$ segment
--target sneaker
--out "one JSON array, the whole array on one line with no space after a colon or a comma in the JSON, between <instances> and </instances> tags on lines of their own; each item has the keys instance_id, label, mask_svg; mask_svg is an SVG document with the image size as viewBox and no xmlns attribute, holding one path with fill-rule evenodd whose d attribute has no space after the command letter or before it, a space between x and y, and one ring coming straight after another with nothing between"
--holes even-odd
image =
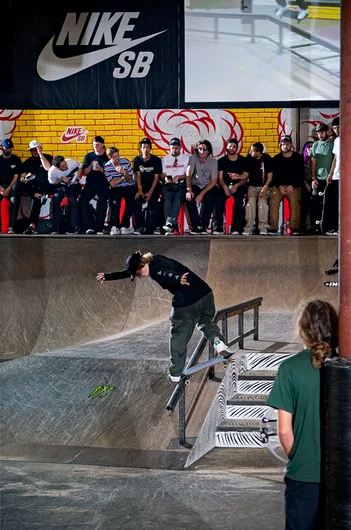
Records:
<instances>
[{"instance_id":1,"label":"sneaker","mask_svg":"<svg viewBox=\"0 0 351 530\"><path fill-rule=\"evenodd\" d=\"M66 231L66 233L67 235L78 234L80 233L79 227L74 227L70 230Z\"/></svg>"},{"instance_id":2,"label":"sneaker","mask_svg":"<svg viewBox=\"0 0 351 530\"><path fill-rule=\"evenodd\" d=\"M50 230L49 235L58 235L58 231L53 230L55 231L51 231Z\"/></svg>"},{"instance_id":3,"label":"sneaker","mask_svg":"<svg viewBox=\"0 0 351 530\"><path fill-rule=\"evenodd\" d=\"M92 229L88 229L87 231L86 229L86 234L89 235L90 235L94 234L94 230Z\"/></svg>"},{"instance_id":4,"label":"sneaker","mask_svg":"<svg viewBox=\"0 0 351 530\"><path fill-rule=\"evenodd\" d=\"M213 346L216 352L220 355L225 358L229 358L233 353L230 349L222 340L217 337L214 338Z\"/></svg>"},{"instance_id":5,"label":"sneaker","mask_svg":"<svg viewBox=\"0 0 351 530\"><path fill-rule=\"evenodd\" d=\"M123 235L129 235L134 233L134 228L132 228L122 227L120 230L120 234Z\"/></svg>"},{"instance_id":6,"label":"sneaker","mask_svg":"<svg viewBox=\"0 0 351 530\"><path fill-rule=\"evenodd\" d=\"M110 235L110 229L108 228L104 228L103 231L103 235Z\"/></svg>"},{"instance_id":7,"label":"sneaker","mask_svg":"<svg viewBox=\"0 0 351 530\"><path fill-rule=\"evenodd\" d=\"M153 232L154 235L161 235L161 231L159 227L156 227L156 228Z\"/></svg>"},{"instance_id":8,"label":"sneaker","mask_svg":"<svg viewBox=\"0 0 351 530\"><path fill-rule=\"evenodd\" d=\"M190 230L190 234L196 235L200 235L202 232L202 228L200 227L195 227Z\"/></svg>"},{"instance_id":9,"label":"sneaker","mask_svg":"<svg viewBox=\"0 0 351 530\"><path fill-rule=\"evenodd\" d=\"M97 231L96 234L99 235L103 235L103 231Z\"/></svg>"},{"instance_id":10,"label":"sneaker","mask_svg":"<svg viewBox=\"0 0 351 530\"><path fill-rule=\"evenodd\" d=\"M167 377L168 380L172 382L176 383L180 382L181 378L181 376L173 376L170 374L168 374Z\"/></svg>"},{"instance_id":11,"label":"sneaker","mask_svg":"<svg viewBox=\"0 0 351 530\"><path fill-rule=\"evenodd\" d=\"M276 12L276 16L279 17L283 17L283 15L289 11L289 7L287 5L285 6L281 6Z\"/></svg>"},{"instance_id":12,"label":"sneaker","mask_svg":"<svg viewBox=\"0 0 351 530\"><path fill-rule=\"evenodd\" d=\"M251 231L247 230L244 230L242 233L243 236L246 236L251 235L249 234L253 231L249 230Z\"/></svg>"},{"instance_id":13,"label":"sneaker","mask_svg":"<svg viewBox=\"0 0 351 530\"><path fill-rule=\"evenodd\" d=\"M120 229L115 226L112 226L110 233L110 235L115 236L115 235L119 235L120 233Z\"/></svg>"},{"instance_id":14,"label":"sneaker","mask_svg":"<svg viewBox=\"0 0 351 530\"><path fill-rule=\"evenodd\" d=\"M170 231L166 232L165 233L166 236L174 235L174 231L172 228Z\"/></svg>"},{"instance_id":15,"label":"sneaker","mask_svg":"<svg viewBox=\"0 0 351 530\"><path fill-rule=\"evenodd\" d=\"M222 235L224 234L223 229L217 228L217 229L213 231L213 235Z\"/></svg>"},{"instance_id":16,"label":"sneaker","mask_svg":"<svg viewBox=\"0 0 351 530\"><path fill-rule=\"evenodd\" d=\"M237 231L234 231L230 233L233 235L239 235L241 234Z\"/></svg>"},{"instance_id":17,"label":"sneaker","mask_svg":"<svg viewBox=\"0 0 351 530\"><path fill-rule=\"evenodd\" d=\"M23 233L23 234L28 235L34 235L38 234L38 231L30 225Z\"/></svg>"},{"instance_id":18,"label":"sneaker","mask_svg":"<svg viewBox=\"0 0 351 530\"><path fill-rule=\"evenodd\" d=\"M304 20L304 19L309 16L307 15L309 14L308 9L302 10L304 9L300 10L300 11L297 16L297 20L300 21Z\"/></svg>"},{"instance_id":19,"label":"sneaker","mask_svg":"<svg viewBox=\"0 0 351 530\"><path fill-rule=\"evenodd\" d=\"M172 230L172 225L169 223L167 223L162 227L165 232L168 233L172 231L173 229Z\"/></svg>"},{"instance_id":20,"label":"sneaker","mask_svg":"<svg viewBox=\"0 0 351 530\"><path fill-rule=\"evenodd\" d=\"M258 234L259 235L267 235L267 229L264 227L259 227L258 232L257 230Z\"/></svg>"},{"instance_id":21,"label":"sneaker","mask_svg":"<svg viewBox=\"0 0 351 530\"><path fill-rule=\"evenodd\" d=\"M9 227L7 231L8 234L15 234L15 232L13 228L11 227Z\"/></svg>"},{"instance_id":22,"label":"sneaker","mask_svg":"<svg viewBox=\"0 0 351 530\"><path fill-rule=\"evenodd\" d=\"M134 235L141 235L141 230L140 228L136 228L135 230L134 228Z\"/></svg>"},{"instance_id":23,"label":"sneaker","mask_svg":"<svg viewBox=\"0 0 351 530\"><path fill-rule=\"evenodd\" d=\"M301 233L300 229L296 228L293 228L292 233L293 236L297 236L301 235Z\"/></svg>"},{"instance_id":24,"label":"sneaker","mask_svg":"<svg viewBox=\"0 0 351 530\"><path fill-rule=\"evenodd\" d=\"M268 235L278 235L278 230L276 229L268 229L267 234Z\"/></svg>"}]
</instances>

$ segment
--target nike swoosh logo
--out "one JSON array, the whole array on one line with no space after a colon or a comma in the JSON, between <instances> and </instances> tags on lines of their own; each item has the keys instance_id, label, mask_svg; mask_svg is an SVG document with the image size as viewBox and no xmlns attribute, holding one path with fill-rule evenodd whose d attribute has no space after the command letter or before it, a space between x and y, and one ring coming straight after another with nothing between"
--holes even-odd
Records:
<instances>
[{"instance_id":1,"label":"nike swoosh logo","mask_svg":"<svg viewBox=\"0 0 351 530\"><path fill-rule=\"evenodd\" d=\"M114 56L126 50L134 47L146 41L163 33L168 30L166 30L144 37L135 40L125 39L119 44L95 51L90 52L72 57L64 58L60 58L55 55L53 48L54 37L49 41L40 54L37 61L37 71L40 77L46 81L55 81L63 79L78 73L105 60Z\"/></svg>"},{"instance_id":2,"label":"nike swoosh logo","mask_svg":"<svg viewBox=\"0 0 351 530\"><path fill-rule=\"evenodd\" d=\"M87 130L79 133L71 134L69 134L63 133L61 137L62 142L68 142L72 140L81 136L87 136L85 135L89 132Z\"/></svg>"}]
</instances>

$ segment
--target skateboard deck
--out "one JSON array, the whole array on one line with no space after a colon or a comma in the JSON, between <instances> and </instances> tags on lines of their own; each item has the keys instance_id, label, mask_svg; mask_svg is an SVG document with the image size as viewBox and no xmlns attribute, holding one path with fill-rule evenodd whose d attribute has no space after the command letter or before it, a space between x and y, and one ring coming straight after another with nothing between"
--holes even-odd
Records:
<instances>
[{"instance_id":1,"label":"skateboard deck","mask_svg":"<svg viewBox=\"0 0 351 530\"><path fill-rule=\"evenodd\" d=\"M181 375L182 379L185 379L185 384L188 384L191 376L195 373L206 368L214 366L219 363L223 363L225 369L231 361L232 361L233 357L237 352L239 348L237 348L235 352L233 352L231 356L227 358L225 358L219 355L204 362L195 365L187 369L185 369Z\"/></svg>"},{"instance_id":2,"label":"skateboard deck","mask_svg":"<svg viewBox=\"0 0 351 530\"><path fill-rule=\"evenodd\" d=\"M321 216L320 225L320 229L322 234L325 234L326 230L325 223L325 210L326 196L328 192L328 187L329 185L328 182L323 192L323 198Z\"/></svg>"},{"instance_id":3,"label":"skateboard deck","mask_svg":"<svg viewBox=\"0 0 351 530\"><path fill-rule=\"evenodd\" d=\"M285 12L282 16L278 17L281 20L285 18L288 19L292 20L296 20L298 24L303 20L308 17L308 14L302 19L301 20L297 19L298 14L299 16L300 11L296 9L289 9L289 10Z\"/></svg>"}]
</instances>

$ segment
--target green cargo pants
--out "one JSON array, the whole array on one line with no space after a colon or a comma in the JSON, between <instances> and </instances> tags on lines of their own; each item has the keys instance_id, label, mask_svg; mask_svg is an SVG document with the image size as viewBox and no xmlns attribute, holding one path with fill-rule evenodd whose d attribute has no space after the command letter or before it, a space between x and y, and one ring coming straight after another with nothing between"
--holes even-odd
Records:
<instances>
[{"instance_id":1,"label":"green cargo pants","mask_svg":"<svg viewBox=\"0 0 351 530\"><path fill-rule=\"evenodd\" d=\"M171 324L170 329L170 339L169 343L171 362L169 369L169 373L174 376L180 376L185 366L187 351L187 346L196 327L212 345L216 336L224 342L224 338L220 332L219 327L213 321L215 313L215 306L213 293L211 292L193 304L185 307L173 308L170 317Z\"/></svg>"}]
</instances>

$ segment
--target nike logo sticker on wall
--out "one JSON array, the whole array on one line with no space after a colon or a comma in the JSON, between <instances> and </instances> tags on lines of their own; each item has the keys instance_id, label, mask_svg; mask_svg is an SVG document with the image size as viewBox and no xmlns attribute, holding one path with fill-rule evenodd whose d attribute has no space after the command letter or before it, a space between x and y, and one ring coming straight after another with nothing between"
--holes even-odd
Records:
<instances>
[{"instance_id":1,"label":"nike logo sticker on wall","mask_svg":"<svg viewBox=\"0 0 351 530\"><path fill-rule=\"evenodd\" d=\"M54 37L50 40L39 55L37 63L37 71L40 77L46 81L55 81L63 79L78 73L105 60L161 34L168 30L166 30L144 37L134 40L128 39L124 39L118 44L94 51L72 57L60 58L55 55L53 48Z\"/></svg>"}]
</instances>

